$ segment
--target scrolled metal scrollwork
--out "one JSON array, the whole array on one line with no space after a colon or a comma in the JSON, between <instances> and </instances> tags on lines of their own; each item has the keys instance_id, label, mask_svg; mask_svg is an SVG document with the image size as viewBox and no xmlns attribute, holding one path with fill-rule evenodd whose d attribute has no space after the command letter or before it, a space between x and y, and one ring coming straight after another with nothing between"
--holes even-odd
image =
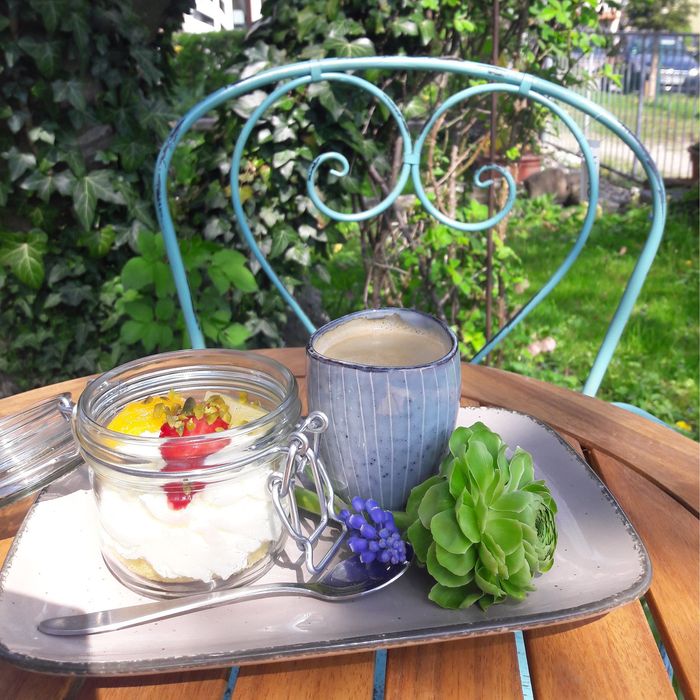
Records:
<instances>
[{"instance_id":1,"label":"scrolled metal scrollwork","mask_svg":"<svg viewBox=\"0 0 700 700\"><path fill-rule=\"evenodd\" d=\"M396 122L399 129L403 150L403 165L393 189L375 206L360 212L340 212L329 207L319 196L316 180L319 169L324 163L332 162L337 166L330 169L332 176L343 177L349 173L350 165L346 156L336 151L322 153L314 159L307 174L307 193L316 208L330 219L347 222L359 222L374 218L389 208L404 190L410 175L415 194L428 214L442 223L454 229L466 232L483 231L499 223L510 211L515 201L517 188L513 176L507 168L495 163L484 165L477 170L473 179L475 187L488 188L494 180L481 177L487 172L497 172L505 179L507 196L504 206L488 218L478 222L463 222L450 217L435 206L425 190L421 175L421 153L429 135L444 113L472 98L496 92L524 96L545 106L563 121L579 143L589 175L588 209L581 232L571 252L546 285L523 307L514 321L503 328L472 360L478 363L521 320L546 296L566 272L577 257L590 232L597 203L597 182L594 176L595 163L585 137L570 115L549 98L533 90L529 79L525 79L521 84L489 83L468 87L452 95L439 106L424 125L414 145L406 122L398 106L388 95L368 81L355 75L337 72L323 72L317 64L310 67L308 74L282 82L260 103L247 120L235 144L230 175L233 207L242 234L263 269L275 285L287 303L312 333L315 328L274 272L257 244L248 223L239 195L239 172L245 146L255 126L266 111L280 98L298 87L321 81L333 81L352 85L366 91L384 104Z\"/></svg>"},{"instance_id":2,"label":"scrolled metal scrollwork","mask_svg":"<svg viewBox=\"0 0 700 700\"><path fill-rule=\"evenodd\" d=\"M192 107L174 128L161 149L154 174L155 206L192 347L203 348L205 344L196 316L168 202L167 178L174 151L186 132L211 109L258 89L273 90L246 122L236 143L232 159L231 178L233 207L241 233L264 271L288 305L311 333L314 326L272 269L255 242L239 197L239 169L245 144L260 116L282 95L300 86L325 80L351 83L372 94L386 105L399 126L403 142L403 165L393 189L375 206L364 212L336 212L323 202L316 188L316 178L322 164L334 165L329 171L333 176L345 177L350 169L348 158L336 151L321 154L312 162L307 179L307 192L315 206L329 218L344 221L363 221L383 212L397 200L410 176L417 196L427 212L442 223L462 231L483 230L501 221L511 208L515 198L515 184L508 170L497 164L484 165L475 173L474 182L477 187L488 187L492 182L483 176L489 172L499 172L505 179L509 197L503 208L489 219L479 222L458 222L437 210L428 197L421 181L420 156L427 136L442 113L462 100L496 91L538 102L557 116L573 134L580 147L584 165L589 175L588 208L581 231L570 253L545 285L523 308L514 320L505 326L471 361L478 362L552 290L578 256L589 235L594 220L598 194L597 168L591 149L582 132L561 103L587 114L618 137L638 158L649 180L653 209L650 232L597 355L583 391L591 396L596 393L662 237L666 210L665 191L662 179L649 153L627 127L608 111L558 84L501 67L459 60L403 56L373 57L337 58L308 61L272 68L217 90ZM485 82L466 89L447 99L432 116L413 145L405 120L395 103L382 91L354 73L372 69L387 71L418 71L443 72Z\"/></svg>"}]
</instances>

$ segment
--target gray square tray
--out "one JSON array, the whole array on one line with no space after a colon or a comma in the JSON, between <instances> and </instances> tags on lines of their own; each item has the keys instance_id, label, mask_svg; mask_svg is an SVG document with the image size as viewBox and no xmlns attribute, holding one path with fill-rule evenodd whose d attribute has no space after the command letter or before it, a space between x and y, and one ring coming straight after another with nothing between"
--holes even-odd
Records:
<instances>
[{"instance_id":1,"label":"gray square tray","mask_svg":"<svg viewBox=\"0 0 700 700\"><path fill-rule=\"evenodd\" d=\"M559 541L553 569L535 580L536 589L523 602L499 604L484 613L477 606L461 611L442 610L427 599L430 577L414 566L396 584L363 599L331 603L296 596L247 601L114 632L79 638L45 636L35 627L42 618L148 602L116 581L107 569L99 552L92 495L84 466L46 489L33 507L18 534L0 575L0 657L31 670L63 674L124 675L201 668L401 645L407 643L492 634L596 617L643 595L651 582L651 563L641 540L611 494L583 460L549 427L527 415L494 408L466 408L459 411L458 424L468 426L479 419L502 436L512 449L519 445L533 454L537 478L545 478L558 504ZM274 568L256 583L299 580L300 573L292 564ZM293 560L299 555L290 541L286 551Z\"/></svg>"}]
</instances>

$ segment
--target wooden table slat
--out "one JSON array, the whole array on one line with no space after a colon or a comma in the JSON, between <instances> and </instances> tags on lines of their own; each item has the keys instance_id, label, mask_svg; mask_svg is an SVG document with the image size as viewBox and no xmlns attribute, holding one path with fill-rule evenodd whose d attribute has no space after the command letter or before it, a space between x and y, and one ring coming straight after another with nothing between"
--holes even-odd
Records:
<instances>
[{"instance_id":1,"label":"wooden table slat","mask_svg":"<svg viewBox=\"0 0 700 700\"><path fill-rule=\"evenodd\" d=\"M632 470L620 468L619 463L602 453L595 451L590 455L601 476L615 496L637 530L649 553L652 562L653 576L651 587L646 597L681 685L686 700L697 699L700 694L700 640L697 635L700 619L700 564L698 558L700 547L700 536L697 518L680 507L666 494Z\"/></svg>"},{"instance_id":2,"label":"wooden table slat","mask_svg":"<svg viewBox=\"0 0 700 700\"><path fill-rule=\"evenodd\" d=\"M385 694L385 700L432 700L438 698L470 698L508 700L522 698L522 694L515 643L513 634L497 635L392 649L388 652Z\"/></svg>"},{"instance_id":3,"label":"wooden table slat","mask_svg":"<svg viewBox=\"0 0 700 700\"><path fill-rule=\"evenodd\" d=\"M219 700L225 692L229 675L229 669L208 670L141 676L113 678L90 678L78 680L78 690L72 695L77 700L152 700L155 696L160 700Z\"/></svg>"},{"instance_id":4,"label":"wooden table slat","mask_svg":"<svg viewBox=\"0 0 700 700\"><path fill-rule=\"evenodd\" d=\"M635 601L587 624L572 624L554 628L545 628L524 633L533 689L536 698L574 698L578 700L609 698L633 698L637 700L672 700L675 696L640 603Z\"/></svg>"},{"instance_id":5,"label":"wooden table slat","mask_svg":"<svg viewBox=\"0 0 700 700\"><path fill-rule=\"evenodd\" d=\"M637 684L643 683L650 693L659 692L658 698L669 697L670 684L645 619L640 623L641 607L637 604L609 619L601 618L589 624L574 624L525 634L533 687L543 697L562 697L570 693L575 697L606 697L607 693L603 691L609 678L614 678L612 686L625 691L621 697L658 697L653 694L640 696ZM577 672L573 677L567 670L554 675L546 663L546 659L569 659L572 648L595 649L601 645L601 637L606 645L604 653L585 654L577 659ZM563 436L581 457L586 458L579 442L571 435L563 432ZM653 659L652 665L645 667L645 672L649 677L637 678L636 667L644 663L649 656ZM621 639L608 639L610 624L620 629L623 635ZM631 658L627 645L637 648L638 657ZM581 679L585 679L586 690L580 687ZM674 504L677 509L687 513L680 505Z\"/></svg>"},{"instance_id":6,"label":"wooden table slat","mask_svg":"<svg viewBox=\"0 0 700 700\"><path fill-rule=\"evenodd\" d=\"M362 652L359 653L272 664L262 664L245 666L240 669L232 700L370 700L372 696L374 665L374 652Z\"/></svg>"},{"instance_id":7,"label":"wooden table slat","mask_svg":"<svg viewBox=\"0 0 700 700\"><path fill-rule=\"evenodd\" d=\"M68 697L73 684L74 679L70 677L53 676L30 672L16 667L0 659L0 697L4 700L62 700Z\"/></svg>"}]
</instances>

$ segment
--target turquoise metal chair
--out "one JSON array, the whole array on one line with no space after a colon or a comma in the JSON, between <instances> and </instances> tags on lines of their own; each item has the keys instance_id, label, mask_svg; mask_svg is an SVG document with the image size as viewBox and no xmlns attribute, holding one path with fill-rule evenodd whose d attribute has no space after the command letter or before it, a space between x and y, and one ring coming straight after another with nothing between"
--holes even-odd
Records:
<instances>
[{"instance_id":1,"label":"turquoise metal chair","mask_svg":"<svg viewBox=\"0 0 700 700\"><path fill-rule=\"evenodd\" d=\"M379 215L393 204L411 179L413 190L427 212L442 223L462 231L482 231L498 223L508 214L515 200L516 187L510 172L497 165L486 165L475 173L475 184L487 188L492 182L480 177L487 170L497 170L507 181L508 195L504 208L483 222L467 223L453 220L435 208L425 192L420 173L422 148L433 126L445 111L475 96L500 93L530 100L544 106L564 122L579 144L589 181L588 208L581 231L568 255L548 281L504 328L486 343L470 362L479 363L547 296L575 262L589 236L594 221L599 192L598 173L592 151L582 132L562 104L580 110L608 128L630 147L640 161L651 185L652 215L649 234L602 342L582 391L593 397L597 392L653 260L662 237L666 213L664 184L648 152L629 130L610 113L579 95L548 81L502 68L470 62L429 58L373 57L352 59L328 59L297 63L269 70L218 90L193 107L174 128L160 152L154 177L156 208L192 347L205 348L204 338L197 321L168 203L167 190L168 170L176 147L190 128L202 117L222 103L260 89L269 90L268 95L247 120L235 144L230 173L233 210L241 233L266 274L311 334L315 327L272 269L256 243L239 197L239 168L246 143L261 116L281 98L297 88L322 81L343 83L365 91L384 104L396 121L403 141L403 167L392 191L381 201L367 211L349 213L331 210L317 195L315 180L318 167L328 160L337 167L330 172L341 177L349 172L349 162L342 153L328 152L318 155L311 165L307 178L307 194L317 208L325 215L337 221L360 222ZM361 76L363 71L376 68L388 71L422 71L451 73L486 82L462 90L449 97L431 116L414 142L399 108L389 96ZM524 698L532 698L523 635L515 633ZM382 688L387 652L378 651L375 664L375 691ZM628 409L658 420L635 407L625 405ZM234 683L238 671L234 667L230 683Z\"/></svg>"},{"instance_id":2,"label":"turquoise metal chair","mask_svg":"<svg viewBox=\"0 0 700 700\"><path fill-rule=\"evenodd\" d=\"M203 348L205 344L194 309L168 203L167 190L168 170L176 147L190 128L202 117L221 104L256 90L265 89L270 93L247 120L235 144L230 173L233 210L241 233L265 272L286 302L311 334L316 328L276 275L256 243L239 197L239 168L246 143L261 116L280 99L297 88L321 81L343 83L364 91L385 105L397 123L403 142L403 167L391 193L369 210L358 212L339 212L328 207L318 196L315 181L319 166L329 160L335 167L330 173L339 176L349 173L349 162L341 152L320 153L311 165L307 178L307 194L316 207L325 215L337 221L358 222L377 216L390 207L403 192L410 178L413 190L427 212L442 223L462 231L482 231L500 222L512 208L516 194L516 187L510 172L498 165L483 166L475 174L475 184L487 188L491 181L480 178L485 171L498 171L507 181L508 195L505 207L487 220L476 223L465 223L451 219L437 209L427 196L421 178L420 167L422 148L433 126L444 112L474 97L499 93L527 99L545 107L558 117L572 133L579 144L589 183L588 208L581 231L568 255L548 281L514 317L472 358L471 362L480 363L552 290L575 262L589 236L594 221L599 192L598 173L593 153L581 130L562 104L583 112L608 128L630 147L641 163L650 183L653 213L646 242L601 344L582 391L593 397L597 392L661 241L666 213L666 203L663 181L648 152L630 131L609 112L563 87L536 77L497 67L470 62L430 58L373 57L350 59L328 59L296 63L272 69L218 90L194 106L174 128L160 152L154 177L156 209L192 347ZM486 82L461 90L450 97L431 115L414 143L402 114L393 100L361 75L368 69L441 72L459 75ZM643 414L639 409L625 405L632 410Z\"/></svg>"}]
</instances>

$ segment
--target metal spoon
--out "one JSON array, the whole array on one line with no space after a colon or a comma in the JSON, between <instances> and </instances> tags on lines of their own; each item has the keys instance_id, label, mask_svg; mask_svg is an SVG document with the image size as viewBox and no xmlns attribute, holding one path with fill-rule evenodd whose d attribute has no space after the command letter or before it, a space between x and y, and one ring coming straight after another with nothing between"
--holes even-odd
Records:
<instances>
[{"instance_id":1,"label":"metal spoon","mask_svg":"<svg viewBox=\"0 0 700 700\"><path fill-rule=\"evenodd\" d=\"M340 562L315 581L306 583L278 583L238 588L107 610L45 619L39 623L38 630L46 634L61 636L78 636L106 632L151 622L195 611L207 609L238 601L284 595L300 595L333 602L358 598L385 587L397 580L409 568L410 562L396 565L374 565L366 566L360 562L358 557L354 556Z\"/></svg>"}]
</instances>

